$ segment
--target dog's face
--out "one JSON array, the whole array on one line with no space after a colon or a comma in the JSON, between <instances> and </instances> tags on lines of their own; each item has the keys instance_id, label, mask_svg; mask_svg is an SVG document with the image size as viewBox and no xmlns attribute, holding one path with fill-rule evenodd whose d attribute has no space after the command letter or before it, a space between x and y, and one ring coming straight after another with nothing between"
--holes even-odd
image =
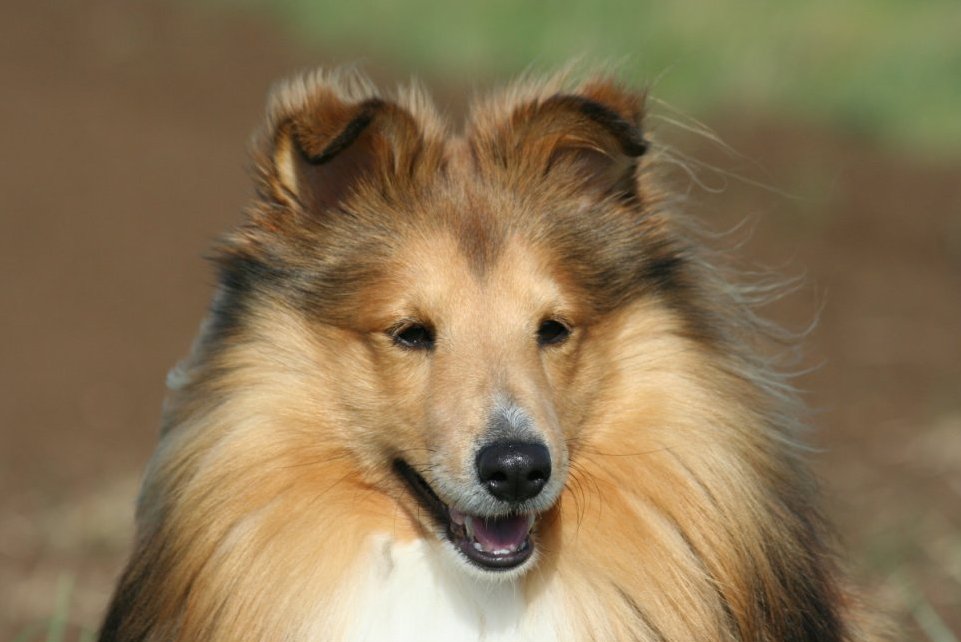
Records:
<instances>
[{"instance_id":1,"label":"dog's face","mask_svg":"<svg viewBox=\"0 0 961 642\"><path fill-rule=\"evenodd\" d=\"M336 399L339 427L372 482L386 486L425 532L436 533L460 565L482 576L508 578L530 567L537 554L537 521L555 505L568 482L571 458L615 355L607 338L625 302L658 290L672 279L675 255L638 181L637 159L646 148L638 128L641 100L604 83L580 91L475 113L464 138L448 138L409 107L372 98L353 100L314 88L283 108L272 127L264 172L269 202L232 251L272 275L280 299L295 300L319 341L321 367L334 374L336 391L318 391Z\"/></svg>"},{"instance_id":2,"label":"dog's face","mask_svg":"<svg viewBox=\"0 0 961 642\"><path fill-rule=\"evenodd\" d=\"M370 453L390 464L405 483L418 518L428 520L474 568L498 572L520 568L532 558L535 547L529 533L537 517L555 503L566 481L568 462L567 440L576 426L564 420L583 394L575 379L579 350L586 334L585 316L546 259L522 238L506 239L493 261L481 267L471 260L452 234L443 233L404 243L388 272L394 277L364 291L369 304L361 307L364 340L373 356L378 399L395 422L379 453Z\"/></svg>"}]
</instances>

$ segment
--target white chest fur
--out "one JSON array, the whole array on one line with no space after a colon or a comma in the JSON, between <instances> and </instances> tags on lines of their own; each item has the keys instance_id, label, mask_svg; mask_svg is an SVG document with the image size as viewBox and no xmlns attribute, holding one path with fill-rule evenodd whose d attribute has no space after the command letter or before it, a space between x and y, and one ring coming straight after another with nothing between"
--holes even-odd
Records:
<instances>
[{"instance_id":1,"label":"white chest fur","mask_svg":"<svg viewBox=\"0 0 961 642\"><path fill-rule=\"evenodd\" d=\"M490 642L532 640L545 641L566 639L561 599L558 589L540 592L536 602L528 602L519 583L490 581L473 577L438 544L420 541L398 544L385 537L373 540L370 558L363 561L345 622L346 630L345 640L378 642L481 641Z\"/></svg>"}]
</instances>

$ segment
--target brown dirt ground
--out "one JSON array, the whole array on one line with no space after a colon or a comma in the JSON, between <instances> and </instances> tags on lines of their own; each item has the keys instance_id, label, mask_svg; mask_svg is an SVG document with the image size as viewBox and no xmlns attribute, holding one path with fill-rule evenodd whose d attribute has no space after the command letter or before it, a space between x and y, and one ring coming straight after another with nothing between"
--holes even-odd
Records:
<instances>
[{"instance_id":1,"label":"brown dirt ground","mask_svg":"<svg viewBox=\"0 0 961 642\"><path fill-rule=\"evenodd\" d=\"M129 544L136 482L154 443L165 372L186 351L210 295L211 273L201 257L217 234L236 222L250 189L244 170L246 138L260 117L264 93L273 80L303 66L340 61L293 47L270 25L256 18L116 0L59 2L0 3L0 77L5 88L0 114L6 162L0 176L0 295L0 338L0 638L43 639L43 620L53 614L58 595L70 589L70 630L94 629ZM735 111L712 119L713 126L749 160L723 155L717 147L680 136L682 149L791 194L776 194L703 167L698 176L710 187L730 183L722 194L696 192L703 216L720 229L749 216L755 229L742 250L748 258L792 275L806 270L808 286L771 309L771 316L799 330L820 306L820 323L808 340L807 364L823 364L798 380L814 410L816 461L851 564L880 602L894 605L909 626L930 626L932 610L956 633L961 629L961 164L925 160L878 150L869 143L809 126L752 118Z\"/></svg>"}]
</instances>

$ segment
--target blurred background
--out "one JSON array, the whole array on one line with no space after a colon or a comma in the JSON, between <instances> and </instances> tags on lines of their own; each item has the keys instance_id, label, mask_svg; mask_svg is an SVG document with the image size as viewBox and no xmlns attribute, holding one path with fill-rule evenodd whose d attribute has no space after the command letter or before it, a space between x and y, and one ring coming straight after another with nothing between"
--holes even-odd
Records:
<instances>
[{"instance_id":1,"label":"blurred background","mask_svg":"<svg viewBox=\"0 0 961 642\"><path fill-rule=\"evenodd\" d=\"M166 370L186 353L211 293L213 273L202 257L218 234L238 222L252 189L245 172L247 135L260 123L265 95L272 82L299 69L357 62L387 88L414 75L423 79L445 110L459 120L470 95L525 70L548 70L573 59L616 62L623 78L652 90L650 129L678 158L676 185L690 194L690 208L714 230L737 229L717 244L736 244L747 263L805 279L803 287L766 312L792 330L803 330L818 313L797 381L812 409L814 455L845 559L873 602L891 609L911 640L957 642L961 632L961 6L957 1L823 0L778 3L477 0L473 2L284 0L176 2L159 0L6 0L0 4L0 129L4 159L0 188L0 640L90 640L131 543L133 503L140 475L155 442Z\"/></svg>"}]
</instances>

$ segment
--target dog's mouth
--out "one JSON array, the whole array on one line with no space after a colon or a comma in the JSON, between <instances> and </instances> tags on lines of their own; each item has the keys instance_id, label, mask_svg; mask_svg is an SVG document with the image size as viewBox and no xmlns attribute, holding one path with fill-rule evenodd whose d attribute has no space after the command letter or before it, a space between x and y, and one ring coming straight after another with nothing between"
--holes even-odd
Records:
<instances>
[{"instance_id":1,"label":"dog's mouth","mask_svg":"<svg viewBox=\"0 0 961 642\"><path fill-rule=\"evenodd\" d=\"M532 556L534 549L531 531L536 520L535 513L523 513L505 516L482 516L466 514L444 503L424 478L402 460L394 460L394 470L404 481L422 507L429 511L437 522L445 528L446 537L467 560L483 569L491 571L505 571L518 568Z\"/></svg>"}]
</instances>

